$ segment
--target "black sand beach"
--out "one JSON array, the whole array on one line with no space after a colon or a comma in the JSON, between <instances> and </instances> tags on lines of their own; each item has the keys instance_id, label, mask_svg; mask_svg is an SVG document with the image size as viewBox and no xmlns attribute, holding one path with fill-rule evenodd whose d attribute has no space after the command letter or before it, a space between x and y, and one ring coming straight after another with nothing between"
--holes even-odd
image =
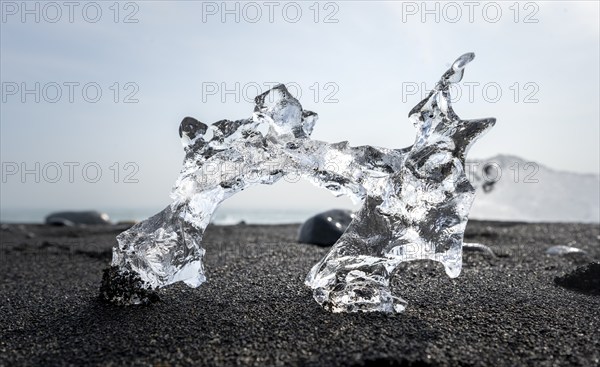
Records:
<instances>
[{"instance_id":1,"label":"black sand beach","mask_svg":"<svg viewBox=\"0 0 600 367\"><path fill-rule=\"evenodd\" d=\"M600 227L596 225L572 224L532 224L470 221L465 241L487 244L496 253L495 257L482 252L465 252L463 273L457 279L448 279L439 263L415 262L403 267L394 279L394 291L410 303L403 314L333 314L323 310L313 299L303 280L310 267L327 252L327 248L295 243L298 225L262 226L246 225L209 227L205 236L207 282L195 290L179 284L161 291L161 301L151 306L123 308L99 302L98 291L103 271L109 264L116 235L126 228L122 226L55 227L40 225L3 225L1 233L0 266L0 366L121 365L160 366L191 365L229 366L234 365L349 365L366 366L380 363L390 366L544 366L567 365L596 366L600 365L600 296L569 290L555 284L554 278L600 258ZM570 244L588 253L554 256L544 254L549 246Z\"/></svg>"}]
</instances>

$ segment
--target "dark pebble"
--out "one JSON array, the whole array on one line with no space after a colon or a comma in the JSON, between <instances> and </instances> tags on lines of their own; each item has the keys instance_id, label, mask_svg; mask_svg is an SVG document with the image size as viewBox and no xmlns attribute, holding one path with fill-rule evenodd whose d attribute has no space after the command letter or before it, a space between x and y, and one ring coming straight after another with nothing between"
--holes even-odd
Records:
<instances>
[{"instance_id":1,"label":"dark pebble","mask_svg":"<svg viewBox=\"0 0 600 367\"><path fill-rule=\"evenodd\" d=\"M562 276L555 278L555 283L569 289L596 295L600 295L600 262L593 262L586 265L578 267L573 271Z\"/></svg>"},{"instance_id":2,"label":"dark pebble","mask_svg":"<svg viewBox=\"0 0 600 367\"><path fill-rule=\"evenodd\" d=\"M65 226L71 226L83 224L86 225L99 225L110 224L109 216L105 213L101 213L97 211L69 211L65 212L57 212L49 214L45 219L46 224L50 225Z\"/></svg>"},{"instance_id":3,"label":"dark pebble","mask_svg":"<svg viewBox=\"0 0 600 367\"><path fill-rule=\"evenodd\" d=\"M353 218L352 212L348 210L333 209L316 215L310 218L303 223L299 231L298 242L303 243L313 244L321 246L330 246L334 244L346 230Z\"/></svg>"}]
</instances>

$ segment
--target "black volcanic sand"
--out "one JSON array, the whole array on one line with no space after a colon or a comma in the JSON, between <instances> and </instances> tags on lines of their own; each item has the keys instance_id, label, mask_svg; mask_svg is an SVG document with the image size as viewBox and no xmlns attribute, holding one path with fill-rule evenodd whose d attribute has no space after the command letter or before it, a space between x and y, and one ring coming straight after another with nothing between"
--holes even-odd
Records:
<instances>
[{"instance_id":1,"label":"black volcanic sand","mask_svg":"<svg viewBox=\"0 0 600 367\"><path fill-rule=\"evenodd\" d=\"M34 225L3 225L1 233L0 301L0 366L100 365L105 366L137 365L144 366L203 365L218 366L243 365L340 365L437 366L600 365L600 296L581 293L556 286L554 278L600 257L600 229L599 225L498 223L470 221L465 242L479 242L490 246L498 257L480 252L465 252L463 273L457 279L448 279L440 264L427 261L414 262L402 267L394 279L394 292L410 302L403 314L364 313L352 314L334 314L322 310L302 281L312 265L327 253L327 248L295 243L298 225L264 226L244 225L209 228L205 236L207 282L195 290L179 284L161 291L161 301L151 306L123 308L102 303L97 297L103 269L108 266L116 235L127 227L109 226L74 228ZM552 256L544 254L549 246L570 244L586 251L588 255Z\"/></svg>"}]
</instances>

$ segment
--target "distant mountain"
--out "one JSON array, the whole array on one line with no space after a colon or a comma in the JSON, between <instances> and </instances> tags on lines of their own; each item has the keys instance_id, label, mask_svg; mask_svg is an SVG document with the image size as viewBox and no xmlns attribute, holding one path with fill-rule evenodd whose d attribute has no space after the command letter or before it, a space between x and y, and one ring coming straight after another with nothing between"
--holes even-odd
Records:
<instances>
[{"instance_id":1,"label":"distant mountain","mask_svg":"<svg viewBox=\"0 0 600 367\"><path fill-rule=\"evenodd\" d=\"M595 174L581 174L554 170L537 163L528 161L518 157L505 155L499 155L490 159L467 161L467 174L477 191L470 217L474 219L484 219L520 221L585 222L600 222L600 177Z\"/></svg>"}]
</instances>

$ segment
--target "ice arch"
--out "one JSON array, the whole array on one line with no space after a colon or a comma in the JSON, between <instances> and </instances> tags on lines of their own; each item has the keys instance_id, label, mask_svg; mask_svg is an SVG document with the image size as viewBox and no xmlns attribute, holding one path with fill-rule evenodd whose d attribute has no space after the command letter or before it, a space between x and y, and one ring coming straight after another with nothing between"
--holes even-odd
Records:
<instances>
[{"instance_id":1,"label":"ice arch","mask_svg":"<svg viewBox=\"0 0 600 367\"><path fill-rule=\"evenodd\" d=\"M363 204L352 223L325 258L313 267L305 280L318 303L333 311L403 311L406 302L390 293L389 283L391 272L403 261L430 259L442 262L449 277L457 277L461 271L463 235L475 191L465 175L464 164L467 152L472 143L495 123L495 119L461 120L454 112L450 104L449 86L462 80L465 65L475 57L473 53L462 55L443 76L429 95L410 112L409 117L417 129L416 143L405 149L392 149L367 146L352 147L346 142L328 143L308 138L318 117L314 112L305 111L281 84L257 97L253 118L235 121L223 120L208 126L190 117L183 119L179 130L186 153L182 169L171 195L173 203L158 214L134 226L117 237L119 245L113 251L114 278L132 276L139 280L138 286L145 289L158 288L180 281L195 288L204 282L202 235L219 203L251 185L273 183L288 175L297 175L338 195L347 195ZM142 301L133 288L129 295L121 295L117 302L138 303Z\"/></svg>"}]
</instances>

